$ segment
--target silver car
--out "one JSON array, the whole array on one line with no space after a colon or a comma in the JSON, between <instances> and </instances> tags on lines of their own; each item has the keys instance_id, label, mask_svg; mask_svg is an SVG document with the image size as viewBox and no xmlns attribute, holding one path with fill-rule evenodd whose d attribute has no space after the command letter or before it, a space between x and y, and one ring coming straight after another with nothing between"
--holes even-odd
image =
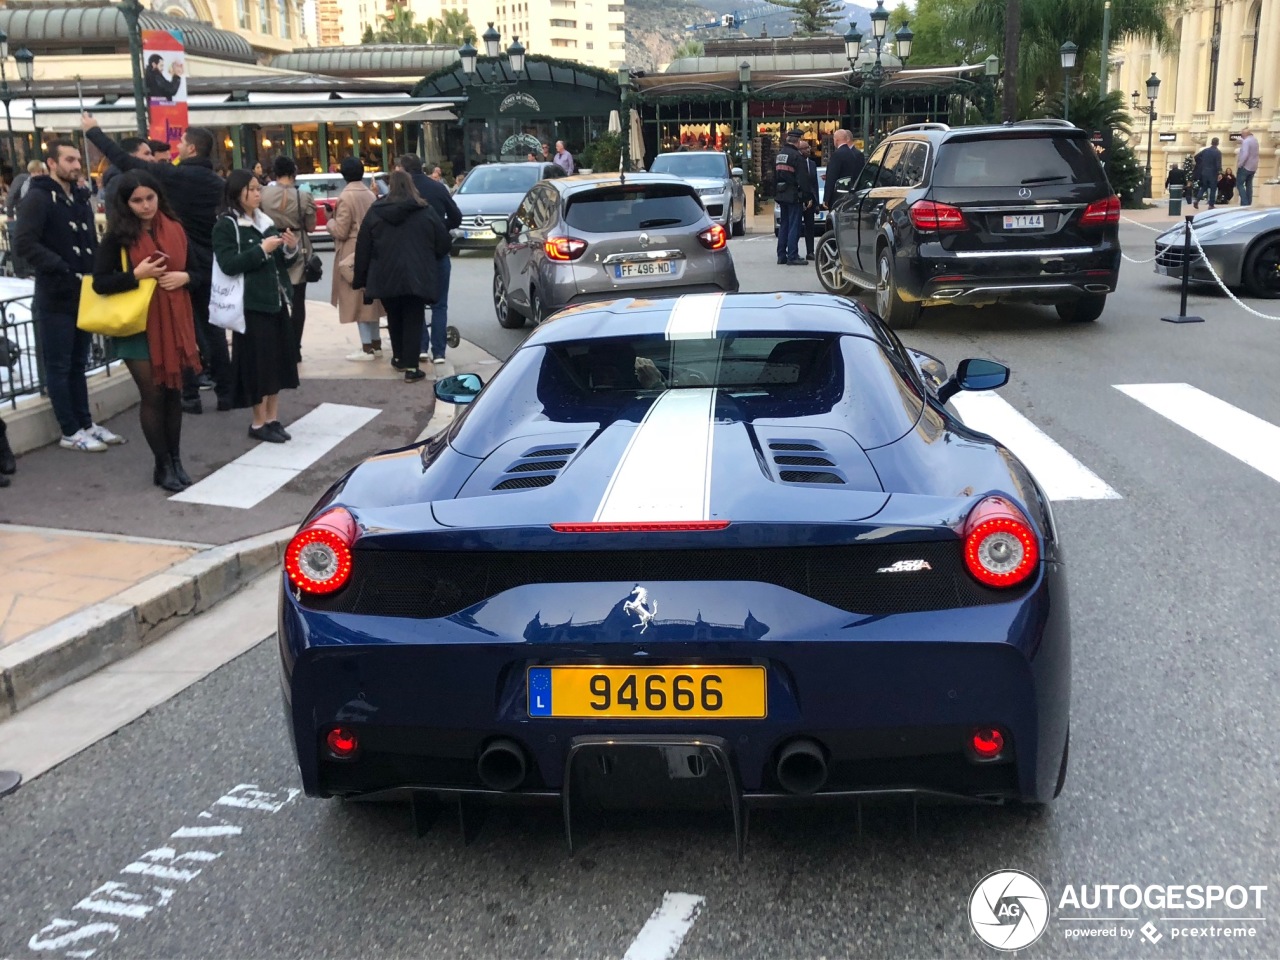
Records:
<instances>
[{"instance_id":1,"label":"silver car","mask_svg":"<svg viewBox=\"0 0 1280 960\"><path fill-rule=\"evenodd\" d=\"M520 328L528 319L540 324L556 310L569 304L620 297L706 292L737 292L739 284L728 244L728 230L711 221L693 186L674 176L638 173L621 177L616 174L583 175L540 181L524 198L512 219L495 221L492 228L501 235L494 256L493 298L498 321L503 327Z\"/></svg>"},{"instance_id":2,"label":"silver car","mask_svg":"<svg viewBox=\"0 0 1280 960\"><path fill-rule=\"evenodd\" d=\"M1196 216L1193 222L1195 233L1214 271L1228 287L1244 290L1253 297L1274 299L1280 297L1280 208L1250 207L1219 208ZM1158 274L1180 279L1183 268L1184 224L1179 223L1158 236L1155 241L1156 257L1154 270ZM1213 283L1213 277L1203 257L1192 247L1189 280Z\"/></svg>"},{"instance_id":3,"label":"silver car","mask_svg":"<svg viewBox=\"0 0 1280 960\"><path fill-rule=\"evenodd\" d=\"M711 151L691 151L657 155L650 168L650 172L671 174L680 177L694 186L711 219L728 228L733 236L741 236L745 232L746 202L741 180L743 173L741 168L731 166L727 154Z\"/></svg>"},{"instance_id":4,"label":"silver car","mask_svg":"<svg viewBox=\"0 0 1280 960\"><path fill-rule=\"evenodd\" d=\"M497 244L498 238L491 229L492 222L497 218L508 219L529 190L541 179L565 177L564 169L553 163L533 162L485 164L472 168L455 191L454 199L462 215L462 223L453 232L453 250L491 248Z\"/></svg>"}]
</instances>

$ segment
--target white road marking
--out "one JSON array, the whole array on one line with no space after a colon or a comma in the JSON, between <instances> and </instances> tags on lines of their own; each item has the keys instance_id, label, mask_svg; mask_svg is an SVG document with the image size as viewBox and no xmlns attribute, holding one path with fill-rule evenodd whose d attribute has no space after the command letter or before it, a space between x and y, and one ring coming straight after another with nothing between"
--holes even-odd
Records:
<instances>
[{"instance_id":1,"label":"white road marking","mask_svg":"<svg viewBox=\"0 0 1280 960\"><path fill-rule=\"evenodd\" d=\"M692 894L666 892L661 904L652 914L624 955L623 960L672 960L678 952L685 938L705 904L705 898Z\"/></svg>"},{"instance_id":2,"label":"white road marking","mask_svg":"<svg viewBox=\"0 0 1280 960\"><path fill-rule=\"evenodd\" d=\"M1184 383L1115 385L1117 389L1186 430L1276 481L1280 481L1280 427L1236 407L1191 385Z\"/></svg>"},{"instance_id":3,"label":"white road marking","mask_svg":"<svg viewBox=\"0 0 1280 960\"><path fill-rule=\"evenodd\" d=\"M254 507L320 459L344 439L379 415L381 409L332 403L323 403L287 427L294 440L284 444L261 443L240 457L183 491L169 498L173 501L247 509Z\"/></svg>"},{"instance_id":4,"label":"white road marking","mask_svg":"<svg viewBox=\"0 0 1280 960\"><path fill-rule=\"evenodd\" d=\"M710 339L715 337L718 322L725 295L721 293L690 294L679 297L672 308L665 331L665 337L669 340L696 339Z\"/></svg>"},{"instance_id":5,"label":"white road marking","mask_svg":"<svg viewBox=\"0 0 1280 960\"><path fill-rule=\"evenodd\" d=\"M89 918L74 919L58 916L28 940L28 950L85 960L117 940L126 927L117 921L137 921L170 904L181 884L188 884L224 855L225 851L189 850L180 854L174 847L162 846L143 853L138 859L122 868L121 874L160 879L172 886L158 886L131 879L133 886L119 881L106 881L72 906L71 910L90 914ZM294 801L301 791L295 788L272 791L260 790L256 784L239 784L215 801L214 808L223 807L271 815ZM225 821L210 827L183 827L171 834L169 839L220 836L238 836L243 828ZM213 820L215 815L205 810L196 819Z\"/></svg>"},{"instance_id":6,"label":"white road marking","mask_svg":"<svg viewBox=\"0 0 1280 960\"><path fill-rule=\"evenodd\" d=\"M709 505L714 414L717 390L700 388L668 391L659 396L636 429L611 479L594 517L597 522L694 520L710 518Z\"/></svg>"},{"instance_id":7,"label":"white road marking","mask_svg":"<svg viewBox=\"0 0 1280 960\"><path fill-rule=\"evenodd\" d=\"M951 400L966 424L974 429L988 434L1009 448L1031 472L1051 500L1122 499L1118 493L996 393L989 391L959 393Z\"/></svg>"}]
</instances>

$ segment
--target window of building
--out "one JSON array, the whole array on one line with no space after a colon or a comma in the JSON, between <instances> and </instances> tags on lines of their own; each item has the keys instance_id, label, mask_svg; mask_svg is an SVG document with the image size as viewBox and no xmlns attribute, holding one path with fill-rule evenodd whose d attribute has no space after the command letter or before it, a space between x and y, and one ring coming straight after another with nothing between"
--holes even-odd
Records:
<instances>
[{"instance_id":1,"label":"window of building","mask_svg":"<svg viewBox=\"0 0 1280 960\"><path fill-rule=\"evenodd\" d=\"M624 4L608 4L608 12L613 13L619 13L624 12Z\"/></svg>"},{"instance_id":2,"label":"window of building","mask_svg":"<svg viewBox=\"0 0 1280 960\"><path fill-rule=\"evenodd\" d=\"M610 29L616 31L620 31L620 32L625 30L625 23L610 23Z\"/></svg>"},{"instance_id":3,"label":"window of building","mask_svg":"<svg viewBox=\"0 0 1280 960\"><path fill-rule=\"evenodd\" d=\"M1216 109L1216 91L1219 73L1219 61L1222 38L1222 22L1223 4L1222 0L1215 0L1213 7L1212 31L1209 41L1209 58L1207 104L1206 109L1211 112Z\"/></svg>"},{"instance_id":4,"label":"window of building","mask_svg":"<svg viewBox=\"0 0 1280 960\"><path fill-rule=\"evenodd\" d=\"M240 29L250 29L250 24L247 0L237 0L237 15Z\"/></svg>"},{"instance_id":5,"label":"window of building","mask_svg":"<svg viewBox=\"0 0 1280 960\"><path fill-rule=\"evenodd\" d=\"M270 17L268 0L259 0L258 9L258 17L259 21L258 26L259 31L263 33L270 33Z\"/></svg>"},{"instance_id":6,"label":"window of building","mask_svg":"<svg viewBox=\"0 0 1280 960\"><path fill-rule=\"evenodd\" d=\"M1244 96L1255 97L1256 73L1261 23L1261 4L1256 2L1246 20L1246 32L1245 36L1246 44L1244 49L1247 59L1242 72L1247 78L1247 87Z\"/></svg>"},{"instance_id":7,"label":"window of building","mask_svg":"<svg viewBox=\"0 0 1280 960\"><path fill-rule=\"evenodd\" d=\"M568 28L576 29L577 22L573 20L561 19L550 19L549 24L551 27Z\"/></svg>"},{"instance_id":8,"label":"window of building","mask_svg":"<svg viewBox=\"0 0 1280 960\"><path fill-rule=\"evenodd\" d=\"M288 0L276 0L277 6L277 16L279 27L279 34L282 38L289 39L291 35L290 22L288 6Z\"/></svg>"},{"instance_id":9,"label":"window of building","mask_svg":"<svg viewBox=\"0 0 1280 960\"><path fill-rule=\"evenodd\" d=\"M551 46L559 48L577 48L577 41L575 40L556 38L551 39Z\"/></svg>"},{"instance_id":10,"label":"window of building","mask_svg":"<svg viewBox=\"0 0 1280 960\"><path fill-rule=\"evenodd\" d=\"M585 43L585 48L589 50L594 50L594 43L589 41Z\"/></svg>"},{"instance_id":11,"label":"window of building","mask_svg":"<svg viewBox=\"0 0 1280 960\"><path fill-rule=\"evenodd\" d=\"M589 22L585 24L585 29L588 30L592 30L593 28L593 24Z\"/></svg>"},{"instance_id":12,"label":"window of building","mask_svg":"<svg viewBox=\"0 0 1280 960\"><path fill-rule=\"evenodd\" d=\"M623 50L626 46L624 42L610 42L609 49L614 50Z\"/></svg>"}]
</instances>

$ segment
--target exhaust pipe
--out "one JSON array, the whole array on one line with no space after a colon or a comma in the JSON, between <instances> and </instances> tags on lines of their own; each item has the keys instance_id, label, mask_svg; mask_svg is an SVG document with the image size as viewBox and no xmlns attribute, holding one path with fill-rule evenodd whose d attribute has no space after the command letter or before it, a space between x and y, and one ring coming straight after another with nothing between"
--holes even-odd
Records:
<instances>
[{"instance_id":1,"label":"exhaust pipe","mask_svg":"<svg viewBox=\"0 0 1280 960\"><path fill-rule=\"evenodd\" d=\"M522 784L526 778L527 768L525 756L521 748L514 740L499 738L489 743L482 752L477 763L477 774L481 782L490 789L505 792L513 790Z\"/></svg>"},{"instance_id":2,"label":"exhaust pipe","mask_svg":"<svg viewBox=\"0 0 1280 960\"><path fill-rule=\"evenodd\" d=\"M1101 284L1093 283L1091 284L1085 284L1084 288L1087 292L1098 293L1111 293L1111 287L1106 284Z\"/></svg>"},{"instance_id":3,"label":"exhaust pipe","mask_svg":"<svg viewBox=\"0 0 1280 960\"><path fill-rule=\"evenodd\" d=\"M775 772L776 778L781 787L790 793L804 795L815 793L825 784L828 774L827 765L823 750L817 742L807 739L798 739L789 743L780 753Z\"/></svg>"}]
</instances>

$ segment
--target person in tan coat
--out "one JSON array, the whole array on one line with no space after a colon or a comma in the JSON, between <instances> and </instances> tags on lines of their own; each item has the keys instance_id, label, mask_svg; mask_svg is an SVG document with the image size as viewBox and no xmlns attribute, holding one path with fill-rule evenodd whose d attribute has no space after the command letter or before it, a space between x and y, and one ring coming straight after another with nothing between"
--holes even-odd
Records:
<instances>
[{"instance_id":1,"label":"person in tan coat","mask_svg":"<svg viewBox=\"0 0 1280 960\"><path fill-rule=\"evenodd\" d=\"M348 157L341 162L340 171L347 183L340 195L333 216L328 220L327 228L335 243L334 264L330 303L338 308L340 323L357 323L362 349L347 356L350 361L370 361L381 359L380 319L386 314L380 302L365 305L363 292L352 287L357 236L366 214L377 198L363 182L363 165L358 158Z\"/></svg>"}]
</instances>

